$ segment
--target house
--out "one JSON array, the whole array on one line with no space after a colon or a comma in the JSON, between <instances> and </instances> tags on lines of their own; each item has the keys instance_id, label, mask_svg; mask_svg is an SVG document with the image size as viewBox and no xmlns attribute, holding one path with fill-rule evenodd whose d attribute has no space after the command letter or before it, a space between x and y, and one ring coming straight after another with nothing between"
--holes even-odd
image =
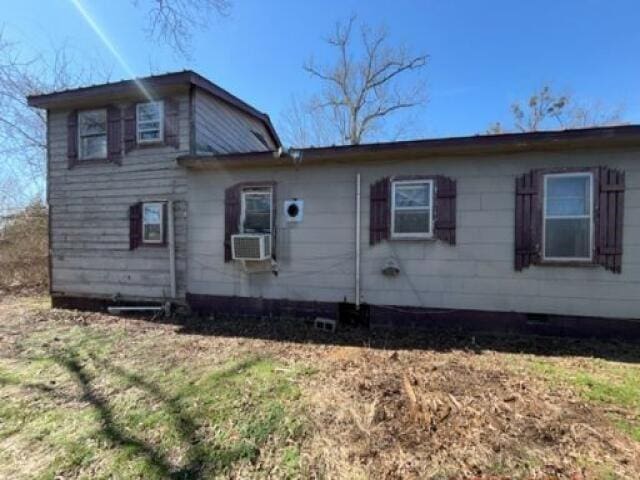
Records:
<instances>
[{"instance_id":1,"label":"house","mask_svg":"<svg viewBox=\"0 0 640 480\"><path fill-rule=\"evenodd\" d=\"M51 293L53 306L84 307L123 303L171 302L190 305L195 311L234 315L329 317L356 312L374 326L428 327L433 325L505 331L640 336L640 140L640 125L547 132L479 136L284 150L269 117L194 72L187 71L28 97L29 105L48 110L48 202L50 207Z\"/></svg>"}]
</instances>

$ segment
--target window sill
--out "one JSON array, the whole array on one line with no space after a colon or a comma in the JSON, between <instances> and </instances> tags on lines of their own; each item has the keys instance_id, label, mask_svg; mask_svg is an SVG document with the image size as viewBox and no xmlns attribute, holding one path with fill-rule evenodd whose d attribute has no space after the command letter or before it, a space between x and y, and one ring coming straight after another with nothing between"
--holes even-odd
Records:
<instances>
[{"instance_id":1,"label":"window sill","mask_svg":"<svg viewBox=\"0 0 640 480\"><path fill-rule=\"evenodd\" d=\"M101 165L114 164L118 165L120 159L99 158L95 158L79 159L79 158L69 164L69 168L75 168L85 166L92 166Z\"/></svg>"},{"instance_id":2,"label":"window sill","mask_svg":"<svg viewBox=\"0 0 640 480\"><path fill-rule=\"evenodd\" d=\"M572 267L591 268L595 268L599 265L595 263L594 260L570 260L566 261L558 260L541 260L538 264L539 266L562 267Z\"/></svg>"},{"instance_id":3,"label":"window sill","mask_svg":"<svg viewBox=\"0 0 640 480\"><path fill-rule=\"evenodd\" d=\"M395 242L432 242L436 240L435 237L431 236L427 237L423 236L408 236L396 237L392 236L388 240Z\"/></svg>"}]
</instances>

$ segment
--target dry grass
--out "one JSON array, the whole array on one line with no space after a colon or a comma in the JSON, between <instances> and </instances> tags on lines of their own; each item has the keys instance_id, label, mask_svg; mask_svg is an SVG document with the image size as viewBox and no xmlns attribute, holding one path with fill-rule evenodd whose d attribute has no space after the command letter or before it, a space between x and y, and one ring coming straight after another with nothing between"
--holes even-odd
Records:
<instances>
[{"instance_id":1,"label":"dry grass","mask_svg":"<svg viewBox=\"0 0 640 480\"><path fill-rule=\"evenodd\" d=\"M137 478L387 478L640 479L640 443L634 432L640 427L640 348L624 345L526 339L506 340L430 337L401 340L348 331L333 335L316 333L299 324L181 319L182 326L93 314L50 311L38 301L0 301L0 431L0 475L22 478L62 475L66 478L102 477ZM110 412L111 425L121 437L105 434L104 410ZM66 352L62 364L48 363L54 353Z\"/></svg>"}]
</instances>

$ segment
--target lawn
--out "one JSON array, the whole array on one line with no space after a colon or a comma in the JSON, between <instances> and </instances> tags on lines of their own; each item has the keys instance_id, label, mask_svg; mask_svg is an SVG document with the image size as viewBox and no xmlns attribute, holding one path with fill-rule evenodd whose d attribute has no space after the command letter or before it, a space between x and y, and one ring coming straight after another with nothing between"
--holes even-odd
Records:
<instances>
[{"instance_id":1,"label":"lawn","mask_svg":"<svg viewBox=\"0 0 640 480\"><path fill-rule=\"evenodd\" d=\"M177 478L449 478L640 479L640 348L631 345L544 339L502 339L443 335L393 337L346 330L334 335L316 332L301 323L197 319L162 320L123 318L102 314L50 310L43 298L0 299L0 478Z\"/></svg>"}]
</instances>

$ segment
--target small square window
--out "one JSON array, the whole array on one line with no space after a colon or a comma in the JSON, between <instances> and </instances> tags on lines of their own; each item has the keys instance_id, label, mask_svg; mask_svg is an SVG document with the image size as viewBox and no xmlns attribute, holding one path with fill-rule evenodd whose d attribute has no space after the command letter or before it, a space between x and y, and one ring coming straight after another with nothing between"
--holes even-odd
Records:
<instances>
[{"instance_id":1,"label":"small square window","mask_svg":"<svg viewBox=\"0 0 640 480\"><path fill-rule=\"evenodd\" d=\"M421 180L419 181L393 181L392 186L391 231L393 238L432 238L433 210L432 206L433 188L433 180Z\"/></svg>"},{"instance_id":2,"label":"small square window","mask_svg":"<svg viewBox=\"0 0 640 480\"><path fill-rule=\"evenodd\" d=\"M142 225L143 243L154 244L161 244L164 240L164 204L160 202L156 202L152 203L143 203Z\"/></svg>"},{"instance_id":3,"label":"small square window","mask_svg":"<svg viewBox=\"0 0 640 480\"><path fill-rule=\"evenodd\" d=\"M241 229L243 233L252 233L267 234L272 232L272 191L270 187L258 188L245 188L242 193Z\"/></svg>"},{"instance_id":4,"label":"small square window","mask_svg":"<svg viewBox=\"0 0 640 480\"><path fill-rule=\"evenodd\" d=\"M152 143L162 141L163 137L163 101L151 102L136 104L137 139L137 143Z\"/></svg>"},{"instance_id":5,"label":"small square window","mask_svg":"<svg viewBox=\"0 0 640 480\"><path fill-rule=\"evenodd\" d=\"M91 110L78 112L78 134L79 160L99 159L103 159L107 157L107 114L106 109Z\"/></svg>"},{"instance_id":6,"label":"small square window","mask_svg":"<svg viewBox=\"0 0 640 480\"><path fill-rule=\"evenodd\" d=\"M543 250L543 256L545 260L560 261L589 261L592 257L593 227L593 177L591 173L570 173L550 174L544 175L544 214L543 229L544 233Z\"/></svg>"}]
</instances>

